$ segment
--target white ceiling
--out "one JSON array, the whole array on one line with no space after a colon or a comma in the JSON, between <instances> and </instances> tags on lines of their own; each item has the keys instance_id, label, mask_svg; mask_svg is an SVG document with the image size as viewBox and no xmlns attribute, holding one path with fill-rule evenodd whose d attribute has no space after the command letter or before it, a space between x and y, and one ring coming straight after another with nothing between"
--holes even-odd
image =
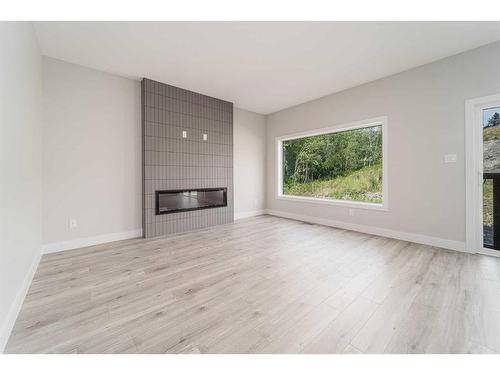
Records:
<instances>
[{"instance_id":1,"label":"white ceiling","mask_svg":"<svg viewBox=\"0 0 500 375\"><path fill-rule=\"evenodd\" d=\"M66 61L136 79L146 77L233 102L237 107L265 114L273 112L446 57L469 49L500 40L500 22L34 22L42 54Z\"/></svg>"}]
</instances>

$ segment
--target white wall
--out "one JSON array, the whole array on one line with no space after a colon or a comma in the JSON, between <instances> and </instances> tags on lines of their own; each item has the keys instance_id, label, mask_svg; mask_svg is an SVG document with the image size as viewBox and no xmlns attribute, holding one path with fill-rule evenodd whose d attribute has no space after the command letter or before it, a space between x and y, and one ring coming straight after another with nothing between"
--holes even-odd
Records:
<instances>
[{"instance_id":1,"label":"white wall","mask_svg":"<svg viewBox=\"0 0 500 375\"><path fill-rule=\"evenodd\" d=\"M456 241L458 247L462 246L465 239L465 173L464 150L464 101L468 98L487 95L500 92L499 62L500 58L500 42L474 50L367 84L281 111L267 117L267 209L295 215L304 215L324 220L329 220L374 227ZM372 118L379 116L388 116L389 176L389 212L357 209L354 217L349 217L347 208L286 201L276 199L276 164L275 137L301 131ZM450 153L456 153L458 159L456 164L444 164L443 156Z\"/></svg>"},{"instance_id":2,"label":"white wall","mask_svg":"<svg viewBox=\"0 0 500 375\"><path fill-rule=\"evenodd\" d=\"M43 62L44 145L43 160L43 241L46 247L57 250L59 242L120 233L134 233L142 227L142 206L141 131L140 82L44 57ZM77 228L69 229L69 218L77 219Z\"/></svg>"},{"instance_id":3,"label":"white wall","mask_svg":"<svg viewBox=\"0 0 500 375\"><path fill-rule=\"evenodd\" d=\"M0 136L0 352L3 350L38 262L41 246L41 219L42 171L41 154L42 142L41 119L41 96L42 84L41 59L31 23L13 22L0 22L0 116L1 131Z\"/></svg>"},{"instance_id":4,"label":"white wall","mask_svg":"<svg viewBox=\"0 0 500 375\"><path fill-rule=\"evenodd\" d=\"M44 96L43 209L43 239L45 251L53 251L138 235L142 226L141 201L141 143L140 82L53 59L43 57ZM234 115L234 163L235 217L241 217L263 209L265 198L265 137L264 116L235 108ZM77 219L77 228L69 229L69 218Z\"/></svg>"},{"instance_id":5,"label":"white wall","mask_svg":"<svg viewBox=\"0 0 500 375\"><path fill-rule=\"evenodd\" d=\"M265 116L237 108L235 108L233 121L234 125L233 132L234 141L233 145L234 151L234 201L235 219L251 216L262 211L265 207Z\"/></svg>"}]
</instances>

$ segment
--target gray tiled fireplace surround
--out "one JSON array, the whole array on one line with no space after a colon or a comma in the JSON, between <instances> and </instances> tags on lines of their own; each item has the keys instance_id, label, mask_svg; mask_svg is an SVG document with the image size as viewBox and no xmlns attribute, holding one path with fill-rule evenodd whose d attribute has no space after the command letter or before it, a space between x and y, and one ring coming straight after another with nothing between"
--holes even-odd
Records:
<instances>
[{"instance_id":1,"label":"gray tiled fireplace surround","mask_svg":"<svg viewBox=\"0 0 500 375\"><path fill-rule=\"evenodd\" d=\"M144 78L142 84L143 187L143 233L146 238L232 222L233 218L233 104L228 102ZM227 187L227 207L221 207L159 215L155 215L155 191L161 190L210 188ZM208 139L202 139L205 133ZM186 137L182 138L185 131Z\"/></svg>"}]
</instances>

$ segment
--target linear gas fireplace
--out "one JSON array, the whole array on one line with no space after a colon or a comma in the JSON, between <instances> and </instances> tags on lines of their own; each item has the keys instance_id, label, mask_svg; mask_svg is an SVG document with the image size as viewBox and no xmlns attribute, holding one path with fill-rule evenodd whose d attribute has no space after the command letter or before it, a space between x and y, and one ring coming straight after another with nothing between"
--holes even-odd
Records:
<instances>
[{"instance_id":1,"label":"linear gas fireplace","mask_svg":"<svg viewBox=\"0 0 500 375\"><path fill-rule=\"evenodd\" d=\"M177 190L168 190L156 191L156 215L160 215L177 212L196 210L227 206L227 188L205 188L201 189Z\"/></svg>"}]
</instances>

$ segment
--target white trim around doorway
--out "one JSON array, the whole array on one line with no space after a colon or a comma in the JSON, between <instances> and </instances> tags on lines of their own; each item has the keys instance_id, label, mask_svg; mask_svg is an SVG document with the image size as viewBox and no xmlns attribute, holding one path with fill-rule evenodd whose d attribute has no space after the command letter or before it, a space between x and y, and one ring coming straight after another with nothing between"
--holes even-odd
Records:
<instances>
[{"instance_id":1,"label":"white trim around doorway","mask_svg":"<svg viewBox=\"0 0 500 375\"><path fill-rule=\"evenodd\" d=\"M500 105L500 94L493 95L469 99L465 101L465 161L466 183L466 251L472 253L479 253L494 256L500 256L500 251L488 249L483 247L483 242L481 226L482 220L482 173L483 169L482 146L482 133L480 124L482 120L482 110Z\"/></svg>"}]
</instances>

